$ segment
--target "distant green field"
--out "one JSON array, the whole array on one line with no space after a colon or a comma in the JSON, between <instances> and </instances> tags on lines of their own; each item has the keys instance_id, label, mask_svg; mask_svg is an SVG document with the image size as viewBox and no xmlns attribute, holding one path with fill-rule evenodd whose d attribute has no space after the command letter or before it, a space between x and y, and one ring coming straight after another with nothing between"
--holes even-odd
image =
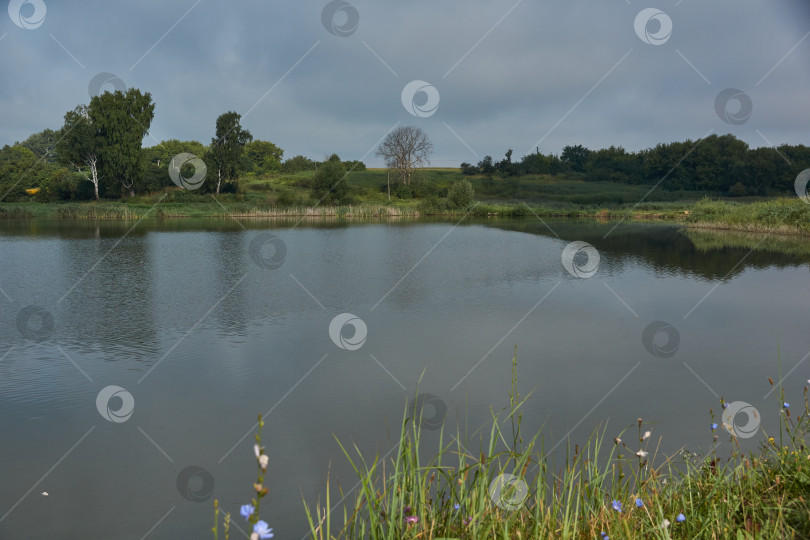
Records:
<instances>
[{"instance_id":1,"label":"distant green field","mask_svg":"<svg viewBox=\"0 0 810 540\"><path fill-rule=\"evenodd\" d=\"M458 168L426 168L419 171L412 182L412 193L404 193L396 177L391 175L392 201L404 201L415 198L442 197L453 182L463 179L469 180L473 186L476 200L489 203L563 203L583 206L612 206L634 204L642 201L653 202L696 201L710 194L704 192L688 191L668 191L648 185L631 185L608 182L587 182L576 176L531 175L507 178L478 176L464 176ZM309 171L290 175L277 175L247 176L242 179L242 188L247 191L266 192L270 198L285 193L297 199L308 197L308 184L315 172ZM358 202L371 203L384 203L388 201L387 188L388 182L386 169L368 169L348 173L345 181L350 185Z\"/></svg>"}]
</instances>

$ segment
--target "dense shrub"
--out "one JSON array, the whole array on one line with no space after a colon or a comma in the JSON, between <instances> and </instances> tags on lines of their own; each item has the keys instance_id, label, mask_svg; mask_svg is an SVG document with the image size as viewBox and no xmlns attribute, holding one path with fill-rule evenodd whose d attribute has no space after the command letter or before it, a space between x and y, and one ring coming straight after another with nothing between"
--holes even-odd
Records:
<instances>
[{"instance_id":1,"label":"dense shrub","mask_svg":"<svg viewBox=\"0 0 810 540\"><path fill-rule=\"evenodd\" d=\"M333 205L348 204L350 201L350 197L348 180L345 169L337 156L333 155L331 158L320 166L312 179L312 194L315 199L321 202L322 205Z\"/></svg>"},{"instance_id":2,"label":"dense shrub","mask_svg":"<svg viewBox=\"0 0 810 540\"><path fill-rule=\"evenodd\" d=\"M317 166L317 163L301 155L297 155L285 161L281 167L281 172L289 174L293 174L304 171L315 170Z\"/></svg>"},{"instance_id":3,"label":"dense shrub","mask_svg":"<svg viewBox=\"0 0 810 540\"><path fill-rule=\"evenodd\" d=\"M455 182L449 189L447 198L450 206L456 209L464 209L469 207L472 203L474 199L474 190L471 183L468 180L464 179Z\"/></svg>"}]
</instances>

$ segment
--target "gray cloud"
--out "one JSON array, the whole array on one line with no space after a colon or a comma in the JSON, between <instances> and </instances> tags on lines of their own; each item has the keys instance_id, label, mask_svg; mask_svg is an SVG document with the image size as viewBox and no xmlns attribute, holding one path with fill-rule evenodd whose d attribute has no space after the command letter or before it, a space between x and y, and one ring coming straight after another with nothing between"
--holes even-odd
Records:
<instances>
[{"instance_id":1,"label":"gray cloud","mask_svg":"<svg viewBox=\"0 0 810 540\"><path fill-rule=\"evenodd\" d=\"M300 153L319 159L335 151L345 159L360 159L368 150L367 163L378 164L373 145L397 122L422 126L435 142L434 165L455 165L491 154L498 158L510 146L518 156L530 152L539 140L541 152L559 152L566 143L600 147L613 144L636 150L667 141L698 138L709 132L734 134L756 147L772 143L807 143L810 42L810 8L801 0L771 2L720 0L712 3L668 0L655 4L621 1L464 1L352 2L361 17L357 31L345 38L332 35L321 25L321 11L326 2L162 2L114 3L91 0L80 4L49 0L43 25L31 31L18 28L4 15L0 24L0 116L0 144L12 143L44 128L59 128L64 112L88 100L88 82L101 71L119 75L127 85L151 92L157 105L151 135L158 140L174 138L210 141L217 115L235 109L255 136L279 144L288 156ZM399 93L413 79L428 81L438 89L441 99L437 113L427 118L416 118L403 109ZM633 22L639 10L652 6L664 10L674 23L671 38L660 46L648 45L636 36ZM714 114L714 97L727 87L741 88L755 105L749 122L738 126L726 124Z\"/></svg>"}]
</instances>

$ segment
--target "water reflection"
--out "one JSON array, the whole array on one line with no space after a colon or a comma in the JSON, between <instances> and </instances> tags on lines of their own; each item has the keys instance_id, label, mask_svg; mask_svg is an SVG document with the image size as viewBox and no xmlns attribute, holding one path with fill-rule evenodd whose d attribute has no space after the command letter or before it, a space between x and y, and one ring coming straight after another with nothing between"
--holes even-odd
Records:
<instances>
[{"instance_id":1,"label":"water reflection","mask_svg":"<svg viewBox=\"0 0 810 540\"><path fill-rule=\"evenodd\" d=\"M679 275L710 280L727 280L739 275L749 268L762 269L771 267L780 268L800 266L810 262L810 243L806 238L689 229L669 224L635 223L624 223L611 232L614 224L570 220L547 222L560 238L567 241L583 240L593 245L603 254L610 255L620 272L629 264L644 264L657 273L665 275ZM507 223L491 222L491 226L537 235L555 237L544 224L534 220Z\"/></svg>"},{"instance_id":2,"label":"water reflection","mask_svg":"<svg viewBox=\"0 0 810 540\"><path fill-rule=\"evenodd\" d=\"M614 259L615 271L622 271L630 259L663 274L681 275L711 280L732 278L749 268L760 269L771 267L782 268L810 263L810 242L805 238L723 231L688 229L675 224L625 222L619 225L593 220L547 219L542 222L535 219L464 219L458 227L482 226L570 241L586 241ZM403 229L417 227L421 229L416 235L423 234L425 226L432 224L444 225L458 222L441 218L396 220L385 222L341 219L337 218L301 220L294 218L252 219L209 218L185 218L181 219L147 219L137 224L118 220L5 220L0 228L0 237L55 237L65 239L119 239L123 236L134 237L144 236L154 232L218 232L218 247L235 257L214 258L214 262L225 271L241 264L245 251L236 237L245 230L290 229L346 230L347 234L330 235L328 244L321 244L315 253L330 259L336 252L351 253L365 258L365 265L386 264L388 273L395 275L411 263L409 243L412 235L402 234L398 245L379 242L379 253L356 249L361 242L356 237L357 228L374 224ZM321 274L319 281L329 280L328 274Z\"/></svg>"},{"instance_id":3,"label":"water reflection","mask_svg":"<svg viewBox=\"0 0 810 540\"><path fill-rule=\"evenodd\" d=\"M107 360L112 362L127 358L141 358L146 351L158 352L159 346L155 315L156 289L154 249L151 243L138 236L128 236L122 239L100 234L102 227L97 226L87 229L93 239L59 242L58 257L53 260L43 259L41 263L59 286L53 288L53 296L58 298L53 305L58 321L58 337L73 347L85 349L90 345Z\"/></svg>"},{"instance_id":4,"label":"water reflection","mask_svg":"<svg viewBox=\"0 0 810 540\"><path fill-rule=\"evenodd\" d=\"M687 231L668 223L624 223L609 234L613 223L548 220L556 235L537 220L466 220L457 226L448 220L374 222L270 220L158 219L138 223L114 221L0 221L0 294L0 356L12 350L0 363L0 432L14 435L3 440L1 516L93 425L96 430L48 481L53 506L41 532L67 538L100 537L116 526L116 538L139 538L175 504L177 509L160 526L165 535L207 531L211 506L192 504L176 492L176 476L189 464L206 468L216 479L214 494L228 511L237 512L255 475L250 429L258 412L265 414L273 486L267 502L278 536L300 538L306 528L300 498L313 501L322 493L327 470L347 489L356 483L333 437L369 452L387 452L415 390L440 398L454 427L458 418L465 444L477 451L476 430L490 418L490 411L506 405L514 346L518 346L521 394L538 389L525 409L526 433L545 425L548 443L570 432L579 442L598 424L616 433L641 415L653 422L667 452L709 441L707 409L718 406L717 394L768 410L763 383L776 374L777 349L787 370L807 354L806 325L808 248L806 240ZM133 394L136 408L131 420L114 427L95 411L96 393L112 383ZM594 278L576 279L563 269L560 256L565 245L578 239L597 247L602 262ZM54 313L54 337L39 344L26 339L14 328L17 312L34 303ZM355 351L339 349L327 333L334 316L349 311L367 324L367 341ZM250 241L263 229L271 229L288 247L282 266L263 269L250 258ZM24 537L43 512L38 500L29 497L0 526L0 537ZM677 352L657 357L645 331L653 321L666 321L678 330Z\"/></svg>"}]
</instances>

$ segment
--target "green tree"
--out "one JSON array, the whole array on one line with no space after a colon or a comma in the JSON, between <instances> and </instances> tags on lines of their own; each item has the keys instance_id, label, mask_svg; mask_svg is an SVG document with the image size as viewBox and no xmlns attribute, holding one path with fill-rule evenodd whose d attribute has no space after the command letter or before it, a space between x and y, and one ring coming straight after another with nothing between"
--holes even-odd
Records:
<instances>
[{"instance_id":1,"label":"green tree","mask_svg":"<svg viewBox=\"0 0 810 540\"><path fill-rule=\"evenodd\" d=\"M57 161L55 145L58 139L59 133L50 129L46 129L42 131L31 135L24 141L20 145L25 147L32 151L37 158L41 158L48 163L56 163Z\"/></svg>"},{"instance_id":2,"label":"green tree","mask_svg":"<svg viewBox=\"0 0 810 540\"><path fill-rule=\"evenodd\" d=\"M791 164L788 170L781 174L780 177L773 182L773 187L780 191L793 193L795 179L800 172L810 167L810 147L803 145L794 145L794 146L783 144L777 148L781 154L787 158Z\"/></svg>"},{"instance_id":3,"label":"green tree","mask_svg":"<svg viewBox=\"0 0 810 540\"><path fill-rule=\"evenodd\" d=\"M592 152L581 145L571 146L569 145L564 147L560 158L572 171L579 172L585 172L585 166Z\"/></svg>"},{"instance_id":4,"label":"green tree","mask_svg":"<svg viewBox=\"0 0 810 540\"><path fill-rule=\"evenodd\" d=\"M283 155L283 150L271 142L260 140L253 140L245 145L244 150L245 155L253 166L257 172L267 173L270 172L278 172L281 167Z\"/></svg>"},{"instance_id":5,"label":"green tree","mask_svg":"<svg viewBox=\"0 0 810 540\"><path fill-rule=\"evenodd\" d=\"M462 162L460 165L461 172L465 175L475 175L479 172L477 167L467 162Z\"/></svg>"},{"instance_id":6,"label":"green tree","mask_svg":"<svg viewBox=\"0 0 810 540\"><path fill-rule=\"evenodd\" d=\"M175 139L169 139L161 142L155 146L143 148L144 159L146 163L162 169L165 171L172 158L181 153L191 153L201 158L207 150L203 144L197 141L182 141Z\"/></svg>"},{"instance_id":7,"label":"green tree","mask_svg":"<svg viewBox=\"0 0 810 540\"><path fill-rule=\"evenodd\" d=\"M143 174L138 188L142 191L158 191L174 185L167 173L168 165L175 156L181 153L190 153L203 159L208 149L201 143L197 141L182 141L175 139L171 139L154 146L141 149L142 156Z\"/></svg>"},{"instance_id":8,"label":"green tree","mask_svg":"<svg viewBox=\"0 0 810 540\"><path fill-rule=\"evenodd\" d=\"M347 171L355 172L366 171L366 165L362 161L356 160L347 160L342 162L344 167Z\"/></svg>"},{"instance_id":9,"label":"green tree","mask_svg":"<svg viewBox=\"0 0 810 540\"><path fill-rule=\"evenodd\" d=\"M637 154L627 152L624 148L611 145L609 148L597 150L588 154L588 160L585 166L586 179L596 181L607 181L637 184L642 182L643 178L640 161Z\"/></svg>"},{"instance_id":10,"label":"green tree","mask_svg":"<svg viewBox=\"0 0 810 540\"><path fill-rule=\"evenodd\" d=\"M505 159L495 165L495 168L500 171L502 175L507 176L512 176L517 174L518 170L516 166L512 161L513 149L509 148L505 155Z\"/></svg>"},{"instance_id":11,"label":"green tree","mask_svg":"<svg viewBox=\"0 0 810 540\"><path fill-rule=\"evenodd\" d=\"M726 191L739 180L745 185L745 180L743 176L749 174L745 169L745 163L748 152L748 144L729 134L719 136L714 134L705 138L684 162L694 170L696 189L721 192Z\"/></svg>"},{"instance_id":12,"label":"green tree","mask_svg":"<svg viewBox=\"0 0 810 540\"><path fill-rule=\"evenodd\" d=\"M286 160L281 168L282 172L290 174L294 174L300 172L310 170L316 170L318 164L302 155L297 155Z\"/></svg>"},{"instance_id":13,"label":"green tree","mask_svg":"<svg viewBox=\"0 0 810 540\"><path fill-rule=\"evenodd\" d=\"M493 160L491 156L487 155L482 160L477 163L477 169L483 174L487 175L491 175L495 172L495 168L493 164Z\"/></svg>"},{"instance_id":14,"label":"green tree","mask_svg":"<svg viewBox=\"0 0 810 540\"><path fill-rule=\"evenodd\" d=\"M471 205L474 199L474 190L470 182L466 178L453 183L448 191L448 200L451 206L458 209L466 209Z\"/></svg>"},{"instance_id":15,"label":"green tree","mask_svg":"<svg viewBox=\"0 0 810 540\"><path fill-rule=\"evenodd\" d=\"M527 155L523 157L518 167L519 174L549 174L552 170L552 156L547 156L539 152L539 148L538 151ZM490 168L491 166L491 157L490 159Z\"/></svg>"},{"instance_id":16,"label":"green tree","mask_svg":"<svg viewBox=\"0 0 810 540\"><path fill-rule=\"evenodd\" d=\"M93 193L85 189L79 189L88 186L85 176L67 167L54 167L51 171L42 181L39 185L40 189L35 195L35 199L40 202L50 202L58 200L71 200L79 198L89 200L93 198Z\"/></svg>"},{"instance_id":17,"label":"green tree","mask_svg":"<svg viewBox=\"0 0 810 540\"><path fill-rule=\"evenodd\" d=\"M24 189L31 187L34 181L34 171L37 161L36 156L28 149L20 145L10 146L6 145L0 152L0 201L7 200L14 200L25 195Z\"/></svg>"},{"instance_id":18,"label":"green tree","mask_svg":"<svg viewBox=\"0 0 810 540\"><path fill-rule=\"evenodd\" d=\"M134 88L126 91L105 92L92 98L87 111L92 124L101 140L100 155L100 164L104 175L111 180L120 182L123 190L128 191L130 196L135 196L134 185L142 176L141 151L143 138L147 134L153 118L155 106L149 93L144 93Z\"/></svg>"},{"instance_id":19,"label":"green tree","mask_svg":"<svg viewBox=\"0 0 810 540\"><path fill-rule=\"evenodd\" d=\"M312 180L312 195L322 204L342 204L347 202L350 190L346 178L346 171L338 156L334 153L327 161L320 165Z\"/></svg>"},{"instance_id":20,"label":"green tree","mask_svg":"<svg viewBox=\"0 0 810 540\"><path fill-rule=\"evenodd\" d=\"M104 144L96 125L89 114L88 107L84 105L80 105L64 114L64 124L61 129L56 147L56 155L59 162L65 165L70 165L94 185L95 200L99 200L99 193L100 179L99 164L102 148Z\"/></svg>"},{"instance_id":21,"label":"green tree","mask_svg":"<svg viewBox=\"0 0 810 540\"><path fill-rule=\"evenodd\" d=\"M216 193L219 195L223 179L227 183L235 183L238 178L241 168L241 158L245 145L253 139L249 131L243 128L240 123L241 115L233 111L229 111L219 116L216 122L216 135L212 140L210 147L209 159L215 170L217 176Z\"/></svg>"},{"instance_id":22,"label":"green tree","mask_svg":"<svg viewBox=\"0 0 810 540\"><path fill-rule=\"evenodd\" d=\"M688 140L683 142L675 142L667 144L660 144L644 153L641 158L642 175L651 183L657 183L663 180L662 187L671 190L696 190L694 171L690 164L691 151L695 145L694 141Z\"/></svg>"},{"instance_id":23,"label":"green tree","mask_svg":"<svg viewBox=\"0 0 810 540\"><path fill-rule=\"evenodd\" d=\"M772 148L764 147L750 150L747 157L748 161L747 171L736 178L736 182L733 186L735 195L766 195L774 183L789 170L789 164Z\"/></svg>"}]
</instances>

